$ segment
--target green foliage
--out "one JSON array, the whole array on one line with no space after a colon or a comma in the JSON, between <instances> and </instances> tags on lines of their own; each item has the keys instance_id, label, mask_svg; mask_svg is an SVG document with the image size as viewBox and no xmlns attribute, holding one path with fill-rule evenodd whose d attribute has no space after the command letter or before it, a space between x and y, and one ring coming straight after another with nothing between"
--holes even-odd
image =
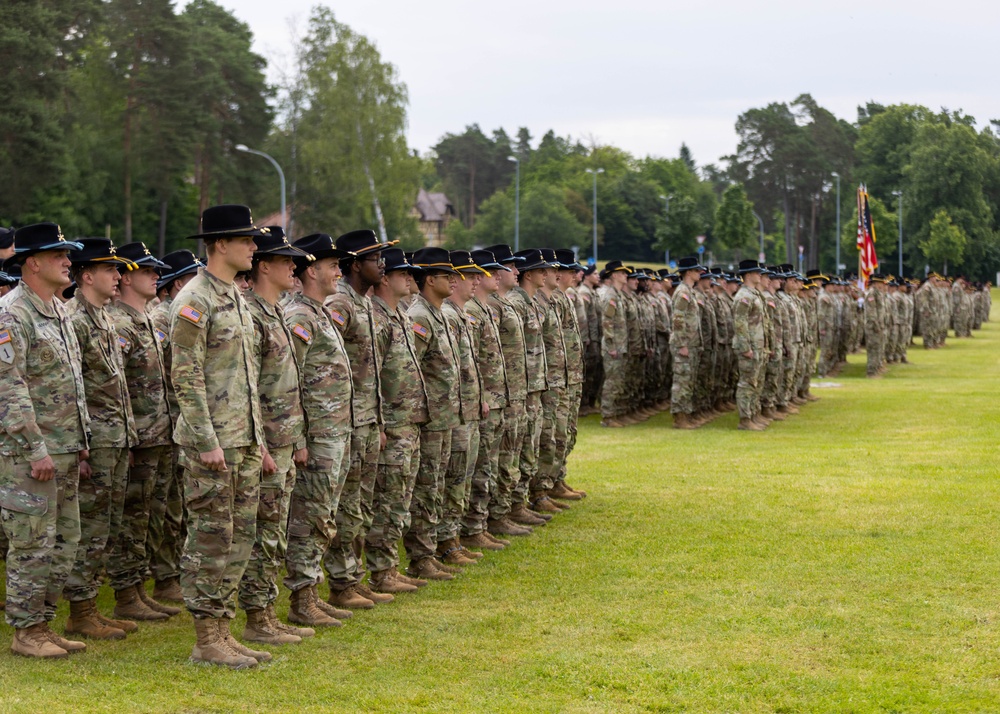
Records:
<instances>
[{"instance_id":1,"label":"green foliage","mask_svg":"<svg viewBox=\"0 0 1000 714\"><path fill-rule=\"evenodd\" d=\"M757 229L758 223L753 214L753 208L747 198L744 188L739 184L733 184L725 190L716 214L713 234L722 248L739 253L745 256L758 253Z\"/></svg>"},{"instance_id":2,"label":"green foliage","mask_svg":"<svg viewBox=\"0 0 1000 714\"><path fill-rule=\"evenodd\" d=\"M920 241L920 247L933 270L941 270L947 275L949 265L954 266L961 265L968 242L968 238L965 232L958 226L954 225L946 209L940 209L931 220L927 237Z\"/></svg>"}]
</instances>

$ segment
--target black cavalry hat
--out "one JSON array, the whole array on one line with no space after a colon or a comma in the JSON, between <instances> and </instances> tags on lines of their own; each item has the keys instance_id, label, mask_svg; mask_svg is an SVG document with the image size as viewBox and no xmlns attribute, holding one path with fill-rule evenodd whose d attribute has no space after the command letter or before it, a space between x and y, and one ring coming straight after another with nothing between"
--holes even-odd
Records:
<instances>
[{"instance_id":1,"label":"black cavalry hat","mask_svg":"<svg viewBox=\"0 0 1000 714\"><path fill-rule=\"evenodd\" d=\"M117 252L118 256L126 259L134 263L138 267L149 267L161 272L169 269L169 265L159 260L154 256L150 252L143 242L137 241L120 247Z\"/></svg>"},{"instance_id":2,"label":"black cavalry hat","mask_svg":"<svg viewBox=\"0 0 1000 714\"><path fill-rule=\"evenodd\" d=\"M379 242L378 238L374 231L369 229L361 229L352 231L342 235L336 239L335 244L338 249L344 250L352 253L359 257L374 252L380 251L395 245L400 241L390 241L386 243Z\"/></svg>"},{"instance_id":3,"label":"black cavalry hat","mask_svg":"<svg viewBox=\"0 0 1000 714\"><path fill-rule=\"evenodd\" d=\"M524 264L517 266L519 271L523 273L527 271L552 267L556 267L554 263L547 260L544 256L542 249L528 249L517 252L514 256L524 258Z\"/></svg>"},{"instance_id":4,"label":"black cavalry hat","mask_svg":"<svg viewBox=\"0 0 1000 714\"><path fill-rule=\"evenodd\" d=\"M8 228L0 227L0 249L8 249L13 245L14 239L14 228Z\"/></svg>"},{"instance_id":5,"label":"black cavalry hat","mask_svg":"<svg viewBox=\"0 0 1000 714\"><path fill-rule=\"evenodd\" d=\"M498 262L494 254L489 249L480 249L471 252L471 256L477 265L488 271L493 271L502 270L511 273L510 269Z\"/></svg>"},{"instance_id":6,"label":"black cavalry hat","mask_svg":"<svg viewBox=\"0 0 1000 714\"><path fill-rule=\"evenodd\" d=\"M745 260L741 260L738 267L738 274L741 275L754 272L761 273L765 271L758 261L751 259L747 259Z\"/></svg>"},{"instance_id":7,"label":"black cavalry hat","mask_svg":"<svg viewBox=\"0 0 1000 714\"><path fill-rule=\"evenodd\" d=\"M524 259L514 254L510 246L505 244L498 244L485 248L490 251L499 263L503 264L512 263L523 263Z\"/></svg>"},{"instance_id":8,"label":"black cavalry hat","mask_svg":"<svg viewBox=\"0 0 1000 714\"><path fill-rule=\"evenodd\" d=\"M190 250L183 249L174 251L163 256L162 260L168 267L162 270L160 278L157 283L157 291L161 290L170 285L174 280L194 272L205 266Z\"/></svg>"},{"instance_id":9,"label":"black cavalry hat","mask_svg":"<svg viewBox=\"0 0 1000 714\"><path fill-rule=\"evenodd\" d=\"M630 272L629 268L624 265L621 261L615 260L606 263L602 273L609 274L613 272L620 271Z\"/></svg>"},{"instance_id":10,"label":"black cavalry hat","mask_svg":"<svg viewBox=\"0 0 1000 714\"><path fill-rule=\"evenodd\" d=\"M77 265L106 262L116 264L116 267L123 268L127 271L133 270L138 266L126 257L118 254L110 239L102 237L78 238L83 247L79 250L75 250L70 253L70 261Z\"/></svg>"},{"instance_id":11,"label":"black cavalry hat","mask_svg":"<svg viewBox=\"0 0 1000 714\"><path fill-rule=\"evenodd\" d=\"M584 270L585 268L577 262L576 257L572 250L568 249L558 249L555 251L557 260L560 266L560 269L577 271L578 270Z\"/></svg>"},{"instance_id":12,"label":"black cavalry hat","mask_svg":"<svg viewBox=\"0 0 1000 714\"><path fill-rule=\"evenodd\" d=\"M416 267L429 272L441 272L459 274L454 268L451 262L449 253L446 249L437 247L424 247L414 252L411 263Z\"/></svg>"},{"instance_id":13,"label":"black cavalry hat","mask_svg":"<svg viewBox=\"0 0 1000 714\"><path fill-rule=\"evenodd\" d=\"M237 237L254 237L269 232L268 228L256 226L253 222L250 208L244 205L232 204L225 204L205 209L202 214L201 225L201 233L187 237L191 240L200 239L207 241Z\"/></svg>"},{"instance_id":14,"label":"black cavalry hat","mask_svg":"<svg viewBox=\"0 0 1000 714\"><path fill-rule=\"evenodd\" d=\"M255 262L269 256L282 256L297 257L310 256L305 251L292 245L288 240L281 226L268 226L268 233L253 237L257 248L252 257Z\"/></svg>"},{"instance_id":15,"label":"black cavalry hat","mask_svg":"<svg viewBox=\"0 0 1000 714\"><path fill-rule=\"evenodd\" d=\"M805 276L807 280L820 280L826 282L830 282L831 278L827 276L817 269L811 269L806 272L806 276Z\"/></svg>"},{"instance_id":16,"label":"black cavalry hat","mask_svg":"<svg viewBox=\"0 0 1000 714\"><path fill-rule=\"evenodd\" d=\"M677 268L678 274L682 274L687 271L692 270L696 270L700 271L705 269L704 266L700 265L696 256L688 256L682 258L678 261Z\"/></svg>"},{"instance_id":17,"label":"black cavalry hat","mask_svg":"<svg viewBox=\"0 0 1000 714\"><path fill-rule=\"evenodd\" d=\"M449 259L455 269L460 273L479 274L484 274L489 275L488 271L479 266L472 257L470 252L465 250L449 251Z\"/></svg>"},{"instance_id":18,"label":"black cavalry hat","mask_svg":"<svg viewBox=\"0 0 1000 714\"><path fill-rule=\"evenodd\" d=\"M397 270L405 270L414 271L419 270L408 261L403 250L398 248L387 248L382 253L385 264L384 269L386 273Z\"/></svg>"},{"instance_id":19,"label":"black cavalry hat","mask_svg":"<svg viewBox=\"0 0 1000 714\"><path fill-rule=\"evenodd\" d=\"M295 274L298 275L315 260L320 260L326 258L352 258L356 256L351 252L337 248L331 235L323 233L316 233L301 238L292 245L301 250L303 254L295 258Z\"/></svg>"},{"instance_id":20,"label":"black cavalry hat","mask_svg":"<svg viewBox=\"0 0 1000 714\"><path fill-rule=\"evenodd\" d=\"M6 272L10 264L20 264L29 256L36 253L51 250L64 250L69 251L82 249L82 243L66 240L59 226L54 223L45 222L26 226L16 230L14 236L14 255L7 259L3 265Z\"/></svg>"}]
</instances>

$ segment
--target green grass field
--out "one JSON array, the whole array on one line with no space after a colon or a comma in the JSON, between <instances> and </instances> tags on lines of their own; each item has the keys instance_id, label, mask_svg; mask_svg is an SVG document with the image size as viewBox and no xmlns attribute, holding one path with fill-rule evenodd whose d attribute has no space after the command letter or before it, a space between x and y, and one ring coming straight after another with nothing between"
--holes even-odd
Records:
<instances>
[{"instance_id":1,"label":"green grass field","mask_svg":"<svg viewBox=\"0 0 1000 714\"><path fill-rule=\"evenodd\" d=\"M583 420L569 480L591 495L532 536L486 559L451 583L436 583L295 646L271 649L276 660L254 671L232 672L187 663L194 635L188 614L144 627L125 642L91 643L89 652L61 662L29 662L6 653L12 629L0 626L0 712L21 712L341 712L475 711L480 712L973 712L1000 711L1000 495L996 375L1000 366L1000 324L992 322L972 339L950 341L941 351L910 350L911 365L894 366L882 380L865 380L862 353L827 387L813 389L823 399L763 433L738 432L733 414L694 432L673 431L665 415L626 429L602 430L595 416ZM112 597L105 591L101 606L109 612Z\"/></svg>"}]
</instances>

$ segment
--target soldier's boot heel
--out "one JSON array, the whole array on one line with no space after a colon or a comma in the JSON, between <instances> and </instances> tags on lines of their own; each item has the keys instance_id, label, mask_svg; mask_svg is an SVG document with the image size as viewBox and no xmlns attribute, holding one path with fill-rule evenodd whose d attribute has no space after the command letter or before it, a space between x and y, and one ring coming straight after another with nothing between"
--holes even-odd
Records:
<instances>
[{"instance_id":1,"label":"soldier's boot heel","mask_svg":"<svg viewBox=\"0 0 1000 714\"><path fill-rule=\"evenodd\" d=\"M196 642L193 648L190 660L197 663L205 663L224 666L234 669L246 669L258 666L257 659L239 654L229 648L220 635L218 627L219 620L214 618L196 619L194 623L196 635Z\"/></svg>"}]
</instances>

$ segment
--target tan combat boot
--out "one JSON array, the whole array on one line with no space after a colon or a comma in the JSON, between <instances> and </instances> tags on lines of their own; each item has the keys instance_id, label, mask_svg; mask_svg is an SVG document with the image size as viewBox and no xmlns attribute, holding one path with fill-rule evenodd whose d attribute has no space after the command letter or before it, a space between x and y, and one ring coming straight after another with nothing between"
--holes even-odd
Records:
<instances>
[{"instance_id":1,"label":"tan combat boot","mask_svg":"<svg viewBox=\"0 0 1000 714\"><path fill-rule=\"evenodd\" d=\"M238 654L252 658L259 662L270 662L273 656L269 653L264 651L258 651L248 648L233 637L230 628L230 619L224 617L217 620L220 639L232 650Z\"/></svg>"},{"instance_id":2,"label":"tan combat boot","mask_svg":"<svg viewBox=\"0 0 1000 714\"><path fill-rule=\"evenodd\" d=\"M291 592L288 620L293 623L313 627L340 627L343 623L328 615L318 608L316 595L311 585Z\"/></svg>"},{"instance_id":3,"label":"tan combat boot","mask_svg":"<svg viewBox=\"0 0 1000 714\"><path fill-rule=\"evenodd\" d=\"M247 620L242 636L243 640L272 645L294 644L302 641L301 637L280 631L271 620L266 610L247 611Z\"/></svg>"},{"instance_id":4,"label":"tan combat boot","mask_svg":"<svg viewBox=\"0 0 1000 714\"><path fill-rule=\"evenodd\" d=\"M587 494L585 491L572 487L564 481L560 482L560 483L564 486L563 487L569 490L569 491L578 495L582 498L586 498Z\"/></svg>"},{"instance_id":5,"label":"tan combat boot","mask_svg":"<svg viewBox=\"0 0 1000 714\"><path fill-rule=\"evenodd\" d=\"M218 627L219 620L214 618L194 619L196 634L196 641L190 657L190 661L220 665L239 670L256 667L258 663L256 659L238 653L231 649L221 637Z\"/></svg>"},{"instance_id":6,"label":"tan combat boot","mask_svg":"<svg viewBox=\"0 0 1000 714\"><path fill-rule=\"evenodd\" d=\"M560 513L562 509L545 495L543 494L534 494L530 509L538 513L547 513L549 514Z\"/></svg>"},{"instance_id":7,"label":"tan combat boot","mask_svg":"<svg viewBox=\"0 0 1000 714\"><path fill-rule=\"evenodd\" d=\"M265 609L268 618L271 623L273 628L280 632L293 635L302 638L313 637L315 634L315 630L307 627L298 627L282 622L278 617L273 603Z\"/></svg>"},{"instance_id":8,"label":"tan combat boot","mask_svg":"<svg viewBox=\"0 0 1000 714\"><path fill-rule=\"evenodd\" d=\"M523 503L516 503L512 508L506 519L518 525L532 527L545 525L547 521L540 515L532 511Z\"/></svg>"},{"instance_id":9,"label":"tan combat boot","mask_svg":"<svg viewBox=\"0 0 1000 714\"><path fill-rule=\"evenodd\" d=\"M121 590L115 591L116 605L114 609L114 616L121 619L145 621L160 621L169 619L169 615L149 608L140 597L135 586L131 586Z\"/></svg>"},{"instance_id":10,"label":"tan combat boot","mask_svg":"<svg viewBox=\"0 0 1000 714\"><path fill-rule=\"evenodd\" d=\"M738 428L739 430L758 431L762 431L765 429L761 425L749 418L744 417L739 420Z\"/></svg>"},{"instance_id":11,"label":"tan combat boot","mask_svg":"<svg viewBox=\"0 0 1000 714\"><path fill-rule=\"evenodd\" d=\"M315 604L322 612L331 617L338 620L345 620L353 617L353 611L335 607L328 602L323 600L319 593L317 584L312 586Z\"/></svg>"},{"instance_id":12,"label":"tan combat boot","mask_svg":"<svg viewBox=\"0 0 1000 714\"><path fill-rule=\"evenodd\" d=\"M144 584L142 583L136 585L137 593L144 604L150 609L171 616L179 614L182 610L181 608L162 604L150 597L146 592Z\"/></svg>"},{"instance_id":13,"label":"tan combat boot","mask_svg":"<svg viewBox=\"0 0 1000 714\"><path fill-rule=\"evenodd\" d=\"M496 551L503 550L505 546L495 542L481 532L470 536L463 536L460 543L467 548L479 548Z\"/></svg>"},{"instance_id":14,"label":"tan combat boot","mask_svg":"<svg viewBox=\"0 0 1000 714\"><path fill-rule=\"evenodd\" d=\"M120 629L106 625L98 616L93 599L75 602L70 601L70 615L65 627L65 635L76 634L83 637L106 640L118 640L125 639L127 633Z\"/></svg>"},{"instance_id":15,"label":"tan combat boot","mask_svg":"<svg viewBox=\"0 0 1000 714\"><path fill-rule=\"evenodd\" d=\"M66 639L60 636L50 628L47 621L43 630L49 641L67 652L71 655L81 653L87 651L87 645L82 642Z\"/></svg>"},{"instance_id":16,"label":"tan combat boot","mask_svg":"<svg viewBox=\"0 0 1000 714\"><path fill-rule=\"evenodd\" d=\"M433 557L425 557L409 564L406 574L411 577L426 580L433 580L444 581L451 580L455 577L450 573L438 569Z\"/></svg>"},{"instance_id":17,"label":"tan combat boot","mask_svg":"<svg viewBox=\"0 0 1000 714\"><path fill-rule=\"evenodd\" d=\"M419 588L426 587L428 584L428 580L412 577L399 571L394 569L392 574L394 579L398 581L409 585L413 585Z\"/></svg>"},{"instance_id":18,"label":"tan combat boot","mask_svg":"<svg viewBox=\"0 0 1000 714\"><path fill-rule=\"evenodd\" d=\"M155 581L152 596L153 600L158 600L181 603L183 602L183 594L179 585L178 578L170 578L168 579Z\"/></svg>"},{"instance_id":19,"label":"tan combat boot","mask_svg":"<svg viewBox=\"0 0 1000 714\"><path fill-rule=\"evenodd\" d=\"M482 531L482 535L492 542L500 545L505 548L511 545L511 541L502 538L498 538L491 533L487 530Z\"/></svg>"},{"instance_id":20,"label":"tan combat boot","mask_svg":"<svg viewBox=\"0 0 1000 714\"><path fill-rule=\"evenodd\" d=\"M570 489L562 482L557 482L553 488L549 490L548 495L552 498L574 501L582 500L583 496Z\"/></svg>"},{"instance_id":21,"label":"tan combat boot","mask_svg":"<svg viewBox=\"0 0 1000 714\"><path fill-rule=\"evenodd\" d=\"M776 406L767 417L772 421L782 421L786 420L789 415L784 406Z\"/></svg>"},{"instance_id":22,"label":"tan combat boot","mask_svg":"<svg viewBox=\"0 0 1000 714\"><path fill-rule=\"evenodd\" d=\"M55 644L49 639L47 631L47 623L43 622L29 627L15 630L10 650L14 654L19 656L50 659L64 659L68 657L68 651Z\"/></svg>"},{"instance_id":23,"label":"tan combat boot","mask_svg":"<svg viewBox=\"0 0 1000 714\"><path fill-rule=\"evenodd\" d=\"M468 557L463 553L457 538L438 543L438 556L441 561L448 565L464 566L477 563L475 559Z\"/></svg>"},{"instance_id":24,"label":"tan combat boot","mask_svg":"<svg viewBox=\"0 0 1000 714\"><path fill-rule=\"evenodd\" d=\"M408 584L396 578L394 569L390 568L382 571L371 572L369 585L373 593L390 593L414 592L418 590L417 585Z\"/></svg>"},{"instance_id":25,"label":"tan combat boot","mask_svg":"<svg viewBox=\"0 0 1000 714\"><path fill-rule=\"evenodd\" d=\"M339 607L350 610L357 609L371 609L375 607L374 601L364 597L357 591L356 587L352 585L342 590L335 590L332 586L327 602L335 607Z\"/></svg>"},{"instance_id":26,"label":"tan combat boot","mask_svg":"<svg viewBox=\"0 0 1000 714\"><path fill-rule=\"evenodd\" d=\"M100 611L96 609L96 600L95 603L95 612L97 619L105 625L122 630L127 634L138 630L138 626L137 623L127 620L109 618L103 615Z\"/></svg>"},{"instance_id":27,"label":"tan combat boot","mask_svg":"<svg viewBox=\"0 0 1000 714\"><path fill-rule=\"evenodd\" d=\"M682 412L674 415L673 428L685 430L692 430L698 427L697 426L688 414Z\"/></svg>"},{"instance_id":28,"label":"tan combat boot","mask_svg":"<svg viewBox=\"0 0 1000 714\"><path fill-rule=\"evenodd\" d=\"M386 604L390 603L395 599L392 595L386 592L379 593L373 592L368 585L362 582L355 585L355 590L363 597L377 604Z\"/></svg>"},{"instance_id":29,"label":"tan combat boot","mask_svg":"<svg viewBox=\"0 0 1000 714\"><path fill-rule=\"evenodd\" d=\"M488 530L491 535L528 536L533 532L530 526L523 526L515 523L507 517L498 520L490 519L487 525Z\"/></svg>"}]
</instances>

